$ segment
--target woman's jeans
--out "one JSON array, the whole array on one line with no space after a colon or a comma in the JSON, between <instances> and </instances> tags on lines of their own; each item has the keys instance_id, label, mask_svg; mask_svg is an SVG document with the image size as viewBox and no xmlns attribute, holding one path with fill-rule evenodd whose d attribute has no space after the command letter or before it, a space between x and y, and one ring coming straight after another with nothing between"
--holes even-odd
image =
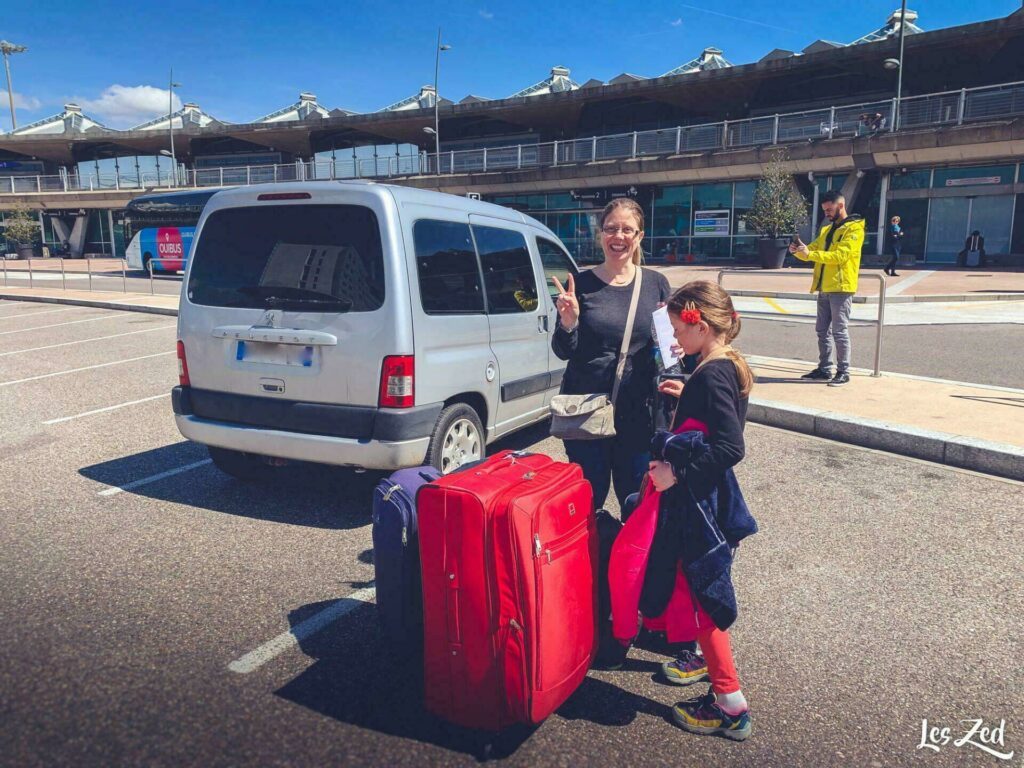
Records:
<instances>
[{"instance_id":1,"label":"woman's jeans","mask_svg":"<svg viewBox=\"0 0 1024 768\"><path fill-rule=\"evenodd\" d=\"M901 254L901 245L893 245L892 248L893 253L884 270L886 272L894 272Z\"/></svg>"},{"instance_id":2,"label":"woman's jeans","mask_svg":"<svg viewBox=\"0 0 1024 768\"><path fill-rule=\"evenodd\" d=\"M591 483L593 490L593 500L595 509L603 508L612 484L621 510L628 495L638 491L644 475L648 470L650 455L648 450L638 451L636 441L627 441L617 436L595 440L565 440L564 444L569 460L581 466L585 478Z\"/></svg>"}]
</instances>

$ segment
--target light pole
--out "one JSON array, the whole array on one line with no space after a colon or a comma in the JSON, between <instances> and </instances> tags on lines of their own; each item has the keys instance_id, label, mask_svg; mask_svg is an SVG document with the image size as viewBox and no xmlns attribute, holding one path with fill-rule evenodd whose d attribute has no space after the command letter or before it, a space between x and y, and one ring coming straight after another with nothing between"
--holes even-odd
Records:
<instances>
[{"instance_id":1,"label":"light pole","mask_svg":"<svg viewBox=\"0 0 1024 768\"><path fill-rule=\"evenodd\" d=\"M168 91L169 97L169 109L168 113L169 129L170 151L170 156L172 160L172 186L177 186L177 171L173 133L173 89L177 87L181 87L181 84L173 81L173 67L169 75L169 87Z\"/></svg>"},{"instance_id":2,"label":"light pole","mask_svg":"<svg viewBox=\"0 0 1024 768\"><path fill-rule=\"evenodd\" d=\"M435 54L434 102L434 118L435 156L436 174L440 176L440 149L439 126L439 99L438 82L440 53L451 49L451 45L442 44L441 39L441 29L439 26L438 33L437 46Z\"/></svg>"},{"instance_id":3,"label":"light pole","mask_svg":"<svg viewBox=\"0 0 1024 768\"><path fill-rule=\"evenodd\" d=\"M894 107L894 112L891 122L891 131L897 130L900 116L902 84L903 65L904 59L904 43L906 24L906 0L902 0L900 15L899 42L899 54L898 59L885 59L884 66L888 69L897 69L897 87Z\"/></svg>"},{"instance_id":4,"label":"light pole","mask_svg":"<svg viewBox=\"0 0 1024 768\"><path fill-rule=\"evenodd\" d=\"M8 95L11 115L12 131L16 128L16 117L13 99L13 91L9 59L9 55L25 52L28 47L11 43L5 40L0 40L0 51L3 55L6 73Z\"/></svg>"}]
</instances>

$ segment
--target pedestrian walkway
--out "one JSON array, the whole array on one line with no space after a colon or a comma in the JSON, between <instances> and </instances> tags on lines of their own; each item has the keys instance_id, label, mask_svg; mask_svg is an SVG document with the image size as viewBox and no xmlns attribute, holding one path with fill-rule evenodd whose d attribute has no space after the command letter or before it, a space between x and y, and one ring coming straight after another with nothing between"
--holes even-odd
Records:
<instances>
[{"instance_id":1,"label":"pedestrian walkway","mask_svg":"<svg viewBox=\"0 0 1024 768\"><path fill-rule=\"evenodd\" d=\"M750 405L750 421L981 472L1024 481L1024 389L1009 389L889 373L873 378L867 370L852 369L852 381L844 387L833 388L799 379L813 364L802 361L752 356L751 361L758 379ZM177 315L178 297L131 293L106 293L54 288L10 288L0 289L0 299L70 304L171 315Z\"/></svg>"},{"instance_id":2,"label":"pedestrian walkway","mask_svg":"<svg viewBox=\"0 0 1024 768\"><path fill-rule=\"evenodd\" d=\"M980 269L965 269L941 266L901 268L898 277L885 277L887 303L974 301L1024 301L1024 269L1003 267ZM734 295L745 295L752 290L757 296L767 292L773 298L808 298L812 275L810 267L789 267L779 270L762 270L753 266L715 265L701 264L669 266L658 265L653 268L665 274L674 289L692 280L717 280L721 270L739 270L745 273L727 275L722 285ZM881 269L861 269L857 303L876 303L879 292L879 282L875 276L882 275ZM767 274L785 276L758 279Z\"/></svg>"}]
</instances>

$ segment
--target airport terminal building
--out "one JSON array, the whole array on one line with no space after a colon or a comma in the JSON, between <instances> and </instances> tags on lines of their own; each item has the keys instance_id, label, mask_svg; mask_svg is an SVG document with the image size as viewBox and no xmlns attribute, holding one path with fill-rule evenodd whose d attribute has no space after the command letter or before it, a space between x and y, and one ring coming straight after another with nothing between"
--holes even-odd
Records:
<instances>
[{"instance_id":1,"label":"airport terminal building","mask_svg":"<svg viewBox=\"0 0 1024 768\"><path fill-rule=\"evenodd\" d=\"M68 246L73 254L124 255L123 209L133 198L152 191L294 180L371 179L475 196L527 212L550 226L582 263L596 260L596 214L610 198L630 195L647 213L645 251L652 262L753 261L758 240L745 221L764 163L781 156L811 206L826 189L842 189L852 211L866 216L869 234L865 255L885 251L885 221L898 213L905 231L904 254L924 263L953 263L968 234L979 229L994 263L1024 264L1024 8L1004 18L926 32L915 12L895 13L855 41L810 41L802 51L772 50L755 63L730 62L727 51L707 46L669 72L654 77L623 73L607 82L581 79L567 67L555 65L543 79L503 99L469 95L457 101L438 97L431 86L369 114L326 108L311 93L248 124L226 123L191 102L177 112L127 130L109 130L71 103L61 113L0 135L0 213L20 201L38 213L47 247ZM439 125L440 152L435 154L435 110ZM897 72L902 68L902 90L897 100ZM900 67L900 28L905 49Z\"/></svg>"}]
</instances>

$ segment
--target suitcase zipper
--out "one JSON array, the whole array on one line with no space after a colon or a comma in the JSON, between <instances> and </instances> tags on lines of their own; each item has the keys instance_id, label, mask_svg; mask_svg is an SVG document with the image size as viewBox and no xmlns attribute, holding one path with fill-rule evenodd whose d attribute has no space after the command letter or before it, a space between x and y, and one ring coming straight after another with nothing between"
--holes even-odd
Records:
<instances>
[{"instance_id":1,"label":"suitcase zipper","mask_svg":"<svg viewBox=\"0 0 1024 768\"><path fill-rule=\"evenodd\" d=\"M546 557L547 563L550 564L557 556L570 547L580 538L584 537L589 530L589 525L583 525L578 527L574 530L554 540L547 548L543 548L538 534L535 537L535 556L539 557L543 553Z\"/></svg>"}]
</instances>

